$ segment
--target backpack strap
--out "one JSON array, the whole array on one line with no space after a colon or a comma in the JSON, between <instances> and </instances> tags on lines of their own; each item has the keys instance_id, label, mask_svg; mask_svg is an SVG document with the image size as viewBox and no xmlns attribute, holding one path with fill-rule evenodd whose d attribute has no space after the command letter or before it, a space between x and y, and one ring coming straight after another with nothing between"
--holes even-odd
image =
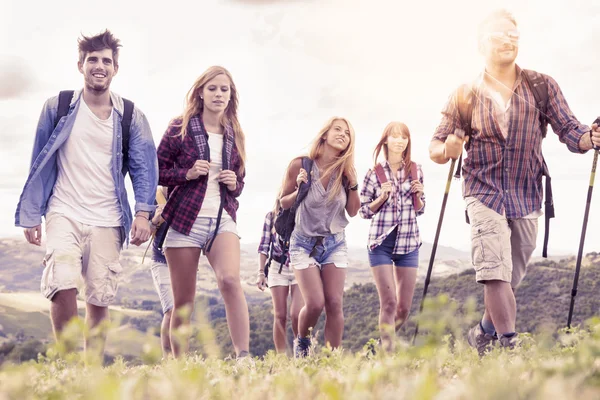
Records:
<instances>
[{"instance_id":1,"label":"backpack strap","mask_svg":"<svg viewBox=\"0 0 600 400\"><path fill-rule=\"evenodd\" d=\"M417 163L411 161L410 174L410 179L413 180L419 180L418 175ZM416 212L418 211L417 206L418 202L417 193L413 193L412 196L413 206Z\"/></svg>"},{"instance_id":2,"label":"backpack strap","mask_svg":"<svg viewBox=\"0 0 600 400\"><path fill-rule=\"evenodd\" d=\"M299 205L306 197L312 182L312 174L311 174L314 161L308 157L302 157L302 168L306 170L307 174L307 184L300 184L297 197L293 207L296 209Z\"/></svg>"},{"instance_id":3,"label":"backpack strap","mask_svg":"<svg viewBox=\"0 0 600 400\"><path fill-rule=\"evenodd\" d=\"M122 119L121 123L122 129L122 170L124 174L127 173L128 169L129 148L130 130L133 117L134 103L127 99L123 98L124 106L124 110Z\"/></svg>"},{"instance_id":4,"label":"backpack strap","mask_svg":"<svg viewBox=\"0 0 600 400\"><path fill-rule=\"evenodd\" d=\"M68 113L73 96L74 92L73 90L66 90L60 92L58 98L58 106L57 113L56 117L54 121L54 129L58 124L58 123L62 117L65 117Z\"/></svg>"},{"instance_id":5,"label":"backpack strap","mask_svg":"<svg viewBox=\"0 0 600 400\"><path fill-rule=\"evenodd\" d=\"M549 238L550 219L555 217L555 212L554 207L552 190L551 183L551 179L546 162L543 159L543 174L545 177L545 200L544 205L545 227L543 247L542 257L547 258L547 250Z\"/></svg>"},{"instance_id":6,"label":"backpack strap","mask_svg":"<svg viewBox=\"0 0 600 400\"><path fill-rule=\"evenodd\" d=\"M532 91L534 96L535 102L539 112L540 125L543 138L545 138L547 133L548 119L547 113L549 97L548 92L548 86L542 75L536 71L523 69L523 77Z\"/></svg>"},{"instance_id":7,"label":"backpack strap","mask_svg":"<svg viewBox=\"0 0 600 400\"><path fill-rule=\"evenodd\" d=\"M549 120L547 115L549 98L547 83L541 74L535 71L523 69L523 77L533 94L536 108L538 109L540 126L543 138L546 137ZM543 159L543 174L545 177L545 197L544 206L545 226L543 250L542 254L544 258L547 258L547 250L549 238L549 233L550 219L555 217L553 198L551 183L551 179L545 159Z\"/></svg>"},{"instance_id":8,"label":"backpack strap","mask_svg":"<svg viewBox=\"0 0 600 400\"><path fill-rule=\"evenodd\" d=\"M388 181L384 170L382 165L378 163L377 164L374 169L374 171L378 180L380 184L386 183Z\"/></svg>"},{"instance_id":9,"label":"backpack strap","mask_svg":"<svg viewBox=\"0 0 600 400\"><path fill-rule=\"evenodd\" d=\"M464 137L470 137L472 133L472 117L474 106L474 98L476 94L473 90L471 84L463 84L457 91L457 106L459 114L460 123L460 127L464 132ZM462 153L461 153L454 178L460 179L462 167ZM470 141L465 144L465 150L469 148Z\"/></svg>"}]
</instances>

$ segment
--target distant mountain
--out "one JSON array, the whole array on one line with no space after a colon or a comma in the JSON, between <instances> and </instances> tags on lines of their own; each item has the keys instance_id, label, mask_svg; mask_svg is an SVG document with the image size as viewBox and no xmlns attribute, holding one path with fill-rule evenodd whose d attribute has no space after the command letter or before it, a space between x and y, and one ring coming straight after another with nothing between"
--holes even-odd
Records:
<instances>
[{"instance_id":1,"label":"distant mountain","mask_svg":"<svg viewBox=\"0 0 600 400\"><path fill-rule=\"evenodd\" d=\"M23 291L31 292L39 290L44 252L44 248L28 244L24 239L0 239L0 292ZM121 252L121 260L124 268L117 300L156 300L156 295L149 271L151 251L150 249L142 265L142 259L147 243L139 247L131 246ZM268 293L258 291L254 285L258 266L257 243L241 243L241 277L245 291L250 301L265 299L269 297ZM469 254L449 247L438 246L433 276L445 276L459 273L470 267ZM373 282L368 260L367 248L350 247L348 251L350 263L347 276L346 287L348 288L355 284ZM201 257L198 274L198 293L209 296L219 296L214 274L205 257ZM420 250L421 256L419 275L422 279L426 272L431 245L425 242Z\"/></svg>"},{"instance_id":2,"label":"distant mountain","mask_svg":"<svg viewBox=\"0 0 600 400\"><path fill-rule=\"evenodd\" d=\"M46 301L37 294L41 272L40 261L43 255L43 249L25 244L21 241L0 240L0 342L20 336L46 341L51 335ZM519 331L538 332L543 329L553 331L566 325L575 261L573 256L557 260L536 260L529 265L527 277L516 292L518 307L517 327ZM122 333L108 340L112 355L123 353L123 346L127 347L128 360L137 357L138 349L148 328L157 334L160 323L160 306L148 271L149 263L141 264L143 249L132 248L122 251L122 261L125 268L117 304L124 307L111 310L112 315L122 315L120 332L131 332L127 339ZM379 303L366 258L366 249L350 249L351 266L348 272L348 286L344 299L345 326L344 347L354 351L360 350L367 340L378 336L377 324ZM457 313L463 314L469 298L474 298L477 318L483 310L483 286L476 283L468 259L444 259L444 255L455 250L439 248L440 263L436 264L429 291L430 298L444 293L458 304ZM273 314L269 293L258 291L253 284L256 262L255 245L242 245L242 277L250 308L251 326L251 352L258 356L273 348L272 329ZM214 283L214 275L203 257L199 268L198 281L198 312L204 312L214 327L216 339L226 355L232 350L227 328L224 305ZM584 257L573 323L580 323L600 312L600 253L591 252ZM422 283L417 283L411 315L416 316L421 298ZM400 334L410 338L415 321L412 317ZM315 329L322 334L324 315ZM18 292L13 295L1 295L8 292ZM425 273L425 266L421 266L421 274ZM440 266L447 266L447 270L441 271Z\"/></svg>"}]
</instances>

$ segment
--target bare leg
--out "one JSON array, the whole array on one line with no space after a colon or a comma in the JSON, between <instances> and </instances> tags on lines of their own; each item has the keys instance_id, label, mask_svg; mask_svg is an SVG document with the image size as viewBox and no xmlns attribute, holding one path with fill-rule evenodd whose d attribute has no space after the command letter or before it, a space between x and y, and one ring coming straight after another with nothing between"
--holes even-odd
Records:
<instances>
[{"instance_id":1,"label":"bare leg","mask_svg":"<svg viewBox=\"0 0 600 400\"><path fill-rule=\"evenodd\" d=\"M332 348L336 348L341 345L344 328L343 301L344 287L346 272L346 268L338 268L333 264L324 264L321 272L325 302L326 319L325 334L325 340Z\"/></svg>"},{"instance_id":2,"label":"bare leg","mask_svg":"<svg viewBox=\"0 0 600 400\"><path fill-rule=\"evenodd\" d=\"M92 304L87 303L86 306L87 311L86 314L86 324L90 330L90 335L85 338L85 350L87 354L90 351L101 357L104 352L104 347L106 342L107 332L107 327L100 326L103 321L109 321L109 314L108 307L97 306Z\"/></svg>"},{"instance_id":3,"label":"bare leg","mask_svg":"<svg viewBox=\"0 0 600 400\"><path fill-rule=\"evenodd\" d=\"M277 353L285 353L287 349L286 331L287 319L287 302L289 287L287 286L276 286L270 288L272 297L274 314L273 331L273 338Z\"/></svg>"},{"instance_id":4,"label":"bare leg","mask_svg":"<svg viewBox=\"0 0 600 400\"><path fill-rule=\"evenodd\" d=\"M392 335L394 331L395 317L397 307L396 288L394 277L393 265L381 265L371 268L375 281L379 297L380 304L379 317L379 329L383 347L387 350L391 350L393 346Z\"/></svg>"},{"instance_id":5,"label":"bare leg","mask_svg":"<svg viewBox=\"0 0 600 400\"><path fill-rule=\"evenodd\" d=\"M314 328L319 318L324 307L325 302L324 298L323 285L319 268L313 265L305 269L296 269L294 273L303 297L305 304L299 312L298 321L298 335L303 338L309 336L310 328Z\"/></svg>"},{"instance_id":6,"label":"bare leg","mask_svg":"<svg viewBox=\"0 0 600 400\"><path fill-rule=\"evenodd\" d=\"M516 310L516 301L510 283L497 280L485 281L484 293L484 297L486 308L489 312L492 320L497 332L502 334L515 332Z\"/></svg>"},{"instance_id":7,"label":"bare leg","mask_svg":"<svg viewBox=\"0 0 600 400\"><path fill-rule=\"evenodd\" d=\"M227 321L232 342L237 356L242 352L249 352L249 314L248 307L240 279L240 250L239 237L231 232L224 232L216 236L211 251L207 255L208 260L216 274L217 282L225 303Z\"/></svg>"},{"instance_id":8,"label":"bare leg","mask_svg":"<svg viewBox=\"0 0 600 400\"><path fill-rule=\"evenodd\" d=\"M174 306L171 318L170 331L171 347L174 357L179 357L188 350L189 342L189 337L182 337L181 333L176 331L181 327L190 323L191 316L194 304L196 285L196 277L200 252L200 248L187 247L185 248L166 248L165 253L168 263L173 293Z\"/></svg>"},{"instance_id":9,"label":"bare leg","mask_svg":"<svg viewBox=\"0 0 600 400\"><path fill-rule=\"evenodd\" d=\"M57 292L53 297L52 296L50 309L51 319L55 338L58 342L63 329L72 319L78 316L77 309L77 303L76 299L77 293L77 289L68 289Z\"/></svg>"},{"instance_id":10,"label":"bare leg","mask_svg":"<svg viewBox=\"0 0 600 400\"><path fill-rule=\"evenodd\" d=\"M171 348L170 325L171 321L172 309L166 312L163 317L161 325L161 343L163 358L167 358L172 352Z\"/></svg>"},{"instance_id":11,"label":"bare leg","mask_svg":"<svg viewBox=\"0 0 600 400\"><path fill-rule=\"evenodd\" d=\"M290 312L291 316L292 328L294 335L294 337L297 337L299 329L298 327L299 323L299 315L300 311L304 305L304 301L300 290L297 284L290 286L291 295L292 299L291 298Z\"/></svg>"},{"instance_id":12,"label":"bare leg","mask_svg":"<svg viewBox=\"0 0 600 400\"><path fill-rule=\"evenodd\" d=\"M396 275L397 300L397 308L395 316L396 331L399 330L408 318L410 311L414 294L417 275L417 268L409 267L396 267L395 271Z\"/></svg>"}]
</instances>

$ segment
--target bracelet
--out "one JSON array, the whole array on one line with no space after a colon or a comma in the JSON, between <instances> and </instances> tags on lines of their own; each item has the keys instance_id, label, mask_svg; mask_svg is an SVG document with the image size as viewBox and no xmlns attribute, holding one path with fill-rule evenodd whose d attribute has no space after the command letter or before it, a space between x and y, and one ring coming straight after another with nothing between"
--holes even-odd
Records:
<instances>
[{"instance_id":1,"label":"bracelet","mask_svg":"<svg viewBox=\"0 0 600 400\"><path fill-rule=\"evenodd\" d=\"M137 214L136 212L135 217L135 218L140 217L142 217L147 220L150 220L149 217L146 217L140 214Z\"/></svg>"},{"instance_id":2,"label":"bracelet","mask_svg":"<svg viewBox=\"0 0 600 400\"><path fill-rule=\"evenodd\" d=\"M357 182L354 186L348 188L350 189L348 190L357 191L359 186Z\"/></svg>"},{"instance_id":3,"label":"bracelet","mask_svg":"<svg viewBox=\"0 0 600 400\"><path fill-rule=\"evenodd\" d=\"M256 275L261 276L266 276L264 272L260 271L256 273L258 274Z\"/></svg>"}]
</instances>

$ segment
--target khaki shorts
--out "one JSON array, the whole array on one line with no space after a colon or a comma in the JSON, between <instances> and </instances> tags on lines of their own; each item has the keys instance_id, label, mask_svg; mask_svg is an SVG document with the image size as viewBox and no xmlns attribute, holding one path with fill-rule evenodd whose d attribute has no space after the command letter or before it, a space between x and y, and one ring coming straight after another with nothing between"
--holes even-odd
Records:
<instances>
[{"instance_id":1,"label":"khaki shorts","mask_svg":"<svg viewBox=\"0 0 600 400\"><path fill-rule=\"evenodd\" d=\"M471 227L472 263L476 272L476 282L483 283L490 280L498 280L511 283L513 289L519 286L526 274L527 265L536 246L538 223L537 219L522 218L509 220L484 205L479 200L469 196L466 200Z\"/></svg>"},{"instance_id":2,"label":"khaki shorts","mask_svg":"<svg viewBox=\"0 0 600 400\"><path fill-rule=\"evenodd\" d=\"M70 289L79 289L81 278L83 278L85 298L87 303L98 306L108 306L114 301L117 291L119 274L122 270L119 260L121 245L121 227L97 227L79 223L59 213L50 213L46 218L46 231L47 237L46 254L43 260L44 270L42 276L40 289L43 295L51 300L57 292Z\"/></svg>"}]
</instances>

